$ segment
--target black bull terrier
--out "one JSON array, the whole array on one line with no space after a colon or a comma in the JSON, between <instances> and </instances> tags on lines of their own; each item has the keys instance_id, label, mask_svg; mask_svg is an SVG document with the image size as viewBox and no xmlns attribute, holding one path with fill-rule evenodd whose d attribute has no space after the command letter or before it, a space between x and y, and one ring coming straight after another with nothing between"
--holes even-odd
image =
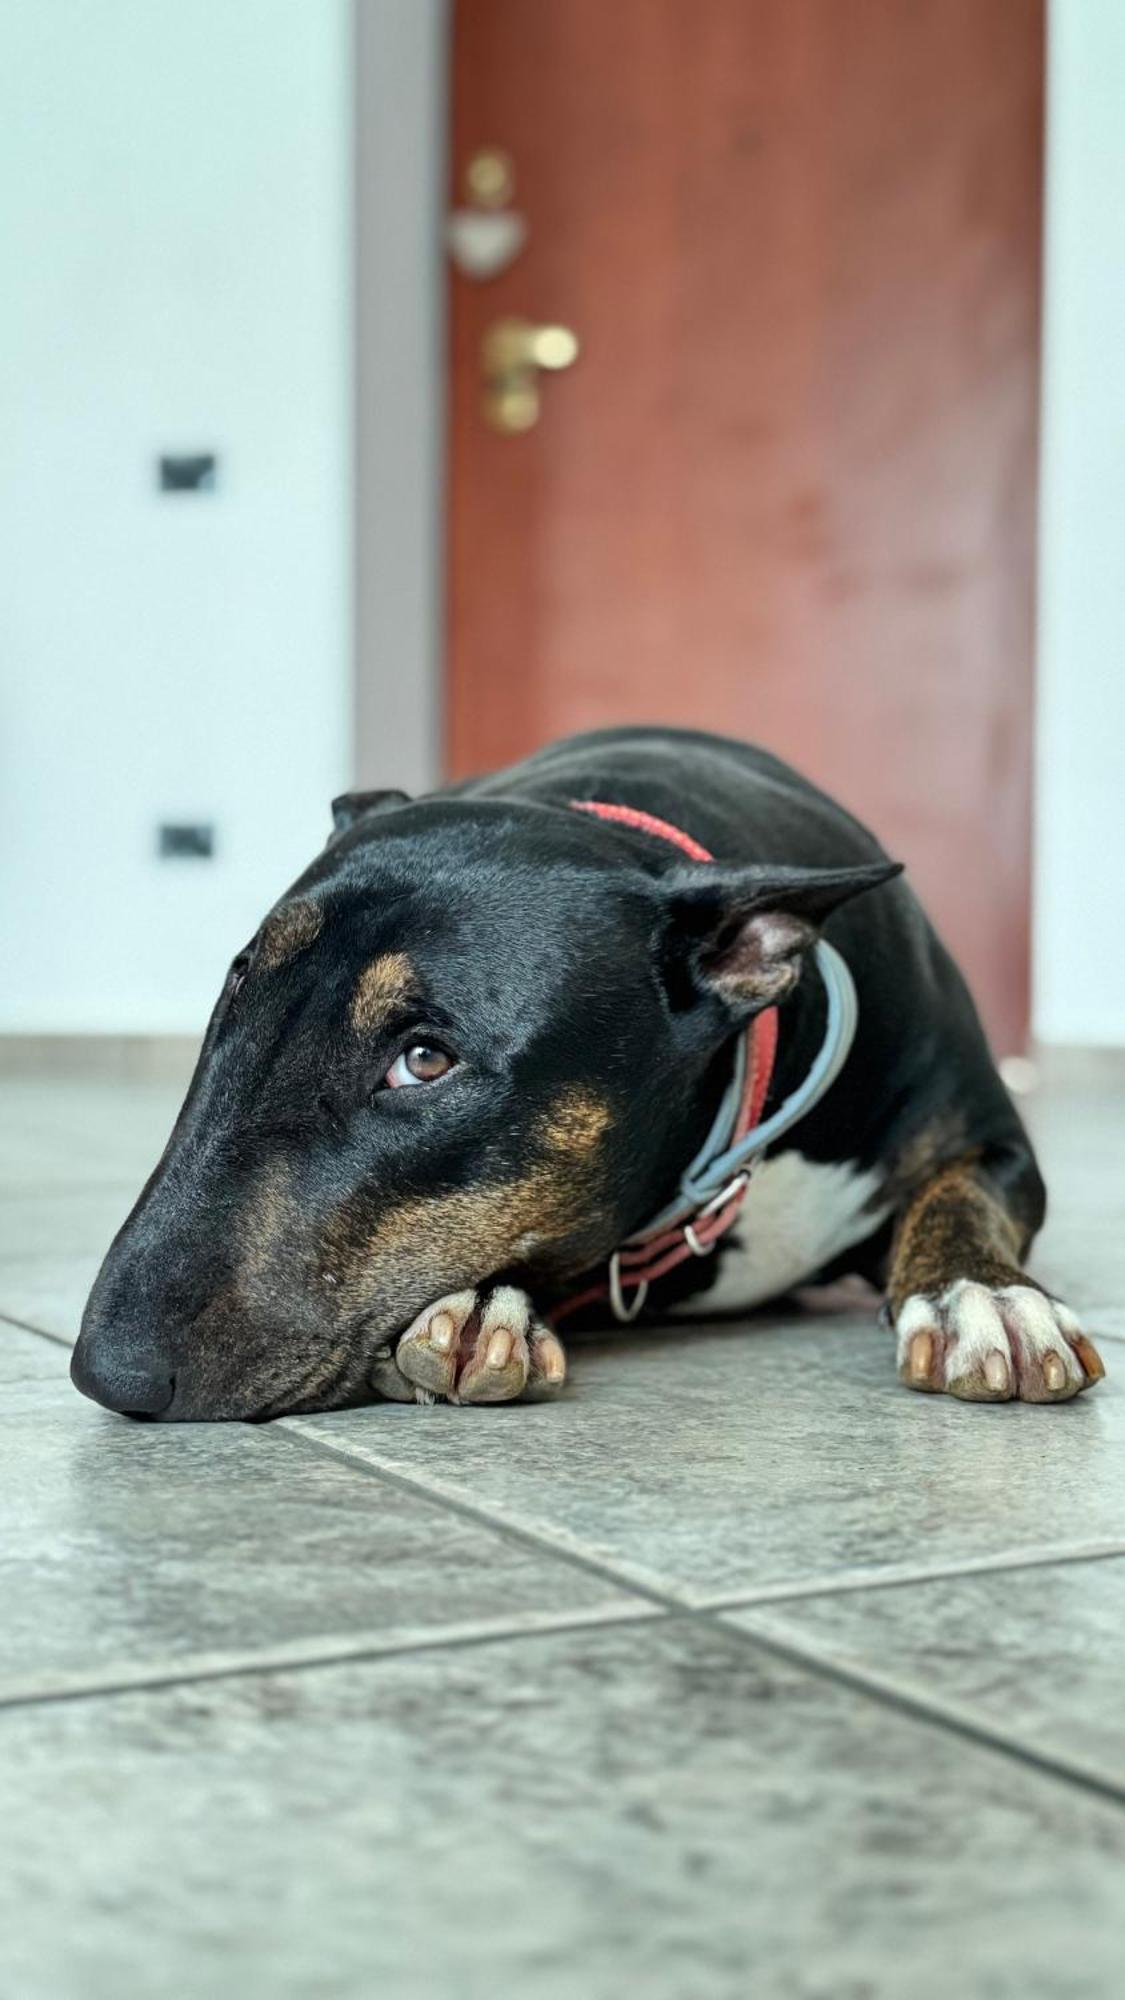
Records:
<instances>
[{"instance_id":1,"label":"black bull terrier","mask_svg":"<svg viewBox=\"0 0 1125 2000\"><path fill-rule=\"evenodd\" d=\"M618 1316L746 1309L804 1282L856 1271L884 1288L904 1383L973 1400L1063 1401L1099 1379L1104 1368L1072 1314L1022 1273L1022 1260L1045 1211L1045 1192L1027 1136L995 1069L967 989L896 866L859 822L769 753L701 734L630 728L565 741L508 770L453 786L413 804L401 793L354 794L335 802L335 834L232 964L168 1148L108 1253L87 1306L72 1366L76 1386L114 1411L166 1419L257 1419L384 1398L474 1404L545 1397L562 1388L567 1363L555 1327L572 1305L609 1294ZM738 1148L768 1133L781 1108L780 1126L748 1180ZM755 1084L731 1079L745 1050Z\"/></svg>"}]
</instances>

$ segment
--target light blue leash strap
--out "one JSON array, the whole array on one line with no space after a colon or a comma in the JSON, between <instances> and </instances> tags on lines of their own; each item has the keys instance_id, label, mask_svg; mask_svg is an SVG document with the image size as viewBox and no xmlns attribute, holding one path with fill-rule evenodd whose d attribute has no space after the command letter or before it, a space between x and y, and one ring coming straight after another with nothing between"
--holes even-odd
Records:
<instances>
[{"instance_id":1,"label":"light blue leash strap","mask_svg":"<svg viewBox=\"0 0 1125 2000\"><path fill-rule=\"evenodd\" d=\"M836 948L821 938L815 946L815 957L827 994L827 1016L824 1036L815 1060L806 1075L773 1114L732 1145L726 1143L736 1123L744 1089L747 1055L747 1035L739 1035L733 1072L704 1143L684 1173L676 1197L631 1240L646 1240L677 1224L685 1215L696 1213L716 1202L764 1151L801 1120L826 1093L841 1072L853 1044L858 1021L858 1001L854 981L846 961Z\"/></svg>"}]
</instances>

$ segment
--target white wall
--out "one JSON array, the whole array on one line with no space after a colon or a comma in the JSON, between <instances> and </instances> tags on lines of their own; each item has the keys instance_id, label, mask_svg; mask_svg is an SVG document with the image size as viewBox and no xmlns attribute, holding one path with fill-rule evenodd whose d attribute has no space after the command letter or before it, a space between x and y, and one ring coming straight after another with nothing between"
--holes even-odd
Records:
<instances>
[{"instance_id":1,"label":"white wall","mask_svg":"<svg viewBox=\"0 0 1125 2000\"><path fill-rule=\"evenodd\" d=\"M6 0L0 12L0 410L0 1030L187 1032L201 1027L230 955L324 837L329 797L349 780L351 682L351 47L347 0ZM154 488L157 453L198 448L220 453L220 488L213 496L160 496ZM215 820L220 850L210 864L156 860L155 823L175 818Z\"/></svg>"},{"instance_id":2,"label":"white wall","mask_svg":"<svg viewBox=\"0 0 1125 2000\"><path fill-rule=\"evenodd\" d=\"M1044 418L1042 474L1035 959L1035 1027L1040 1039L1054 1043L1125 1044L1125 319L1125 5L1122 0L1053 0L1050 17Z\"/></svg>"}]
</instances>

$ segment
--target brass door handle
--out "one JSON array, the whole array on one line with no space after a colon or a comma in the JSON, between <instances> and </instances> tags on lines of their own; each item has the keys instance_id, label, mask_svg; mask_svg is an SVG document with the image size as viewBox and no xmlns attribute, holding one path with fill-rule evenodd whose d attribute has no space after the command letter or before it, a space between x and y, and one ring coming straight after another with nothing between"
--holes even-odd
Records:
<instances>
[{"instance_id":1,"label":"brass door handle","mask_svg":"<svg viewBox=\"0 0 1125 2000\"><path fill-rule=\"evenodd\" d=\"M482 342L483 407L486 420L494 430L510 435L528 431L537 422L540 408L539 373L544 370L557 371L572 367L579 354L579 340L570 328L555 324L538 325L515 317L498 320L486 330Z\"/></svg>"}]
</instances>

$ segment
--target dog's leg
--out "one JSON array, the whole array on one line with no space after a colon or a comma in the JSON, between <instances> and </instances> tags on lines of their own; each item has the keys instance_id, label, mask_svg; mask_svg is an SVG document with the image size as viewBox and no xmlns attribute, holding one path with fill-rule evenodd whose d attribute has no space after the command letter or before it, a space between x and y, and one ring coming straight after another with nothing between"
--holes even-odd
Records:
<instances>
[{"instance_id":1,"label":"dog's leg","mask_svg":"<svg viewBox=\"0 0 1125 2000\"><path fill-rule=\"evenodd\" d=\"M916 1390L950 1393L969 1400L1055 1402L1069 1399L1104 1376L1104 1365L1070 1309L1043 1292L1019 1267L1029 1235L990 1178L972 1161L944 1167L915 1191L900 1217L892 1249L886 1303L897 1337L899 1378Z\"/></svg>"},{"instance_id":2,"label":"dog's leg","mask_svg":"<svg viewBox=\"0 0 1125 2000\"><path fill-rule=\"evenodd\" d=\"M399 1340L394 1359L395 1378L414 1385L415 1400L474 1404L542 1400L560 1391L566 1375L565 1352L555 1334L540 1320L528 1295L512 1286L463 1290L433 1302Z\"/></svg>"}]
</instances>

